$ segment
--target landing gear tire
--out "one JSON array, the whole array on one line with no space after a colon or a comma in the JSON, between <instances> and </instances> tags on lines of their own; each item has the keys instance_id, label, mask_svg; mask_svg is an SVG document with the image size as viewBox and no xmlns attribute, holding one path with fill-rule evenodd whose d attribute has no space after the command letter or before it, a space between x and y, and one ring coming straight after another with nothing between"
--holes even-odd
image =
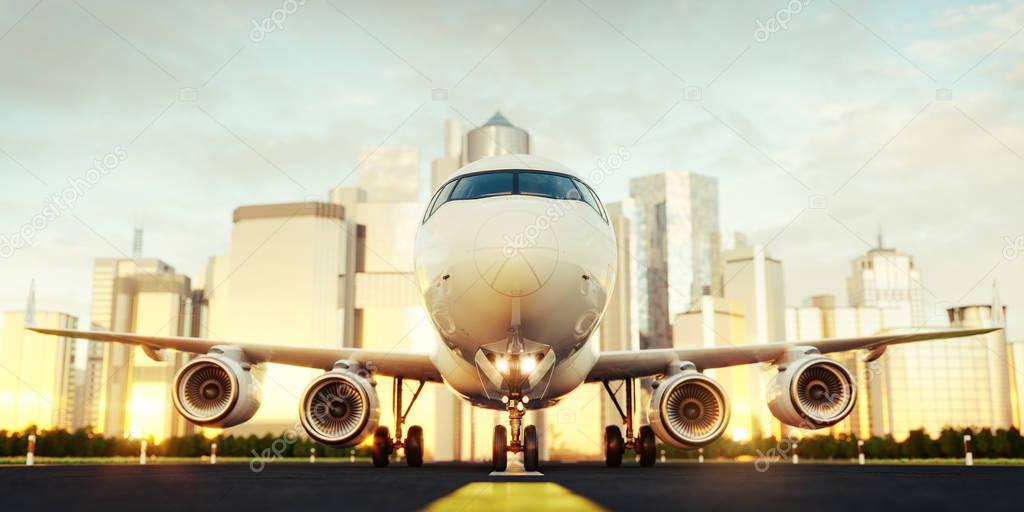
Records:
<instances>
[{"instance_id":1,"label":"landing gear tire","mask_svg":"<svg viewBox=\"0 0 1024 512\"><path fill-rule=\"evenodd\" d=\"M393 443L391 439L390 433L388 428L384 426L379 426L374 433L374 439L372 449L372 460L375 467L388 467L390 455L393 451Z\"/></svg>"},{"instance_id":2,"label":"landing gear tire","mask_svg":"<svg viewBox=\"0 0 1024 512\"><path fill-rule=\"evenodd\" d=\"M525 471L532 472L537 471L539 466L539 449L537 429L535 425L530 425L524 428L524 454L523 461Z\"/></svg>"},{"instance_id":3,"label":"landing gear tire","mask_svg":"<svg viewBox=\"0 0 1024 512\"><path fill-rule=\"evenodd\" d=\"M507 466L507 433L506 428L502 425L495 425L494 432L492 450L492 467L493 471L498 471L502 472L506 470Z\"/></svg>"},{"instance_id":4,"label":"landing gear tire","mask_svg":"<svg viewBox=\"0 0 1024 512\"><path fill-rule=\"evenodd\" d=\"M636 444L636 450L639 456L639 464L643 467L650 467L655 464L657 447L656 438L652 428L646 425L639 428L639 435Z\"/></svg>"},{"instance_id":5,"label":"landing gear tire","mask_svg":"<svg viewBox=\"0 0 1024 512\"><path fill-rule=\"evenodd\" d=\"M405 441L404 448L405 456L409 467L420 467L423 463L424 446L423 439L423 429L419 425L410 427Z\"/></svg>"},{"instance_id":6,"label":"landing gear tire","mask_svg":"<svg viewBox=\"0 0 1024 512\"><path fill-rule=\"evenodd\" d=\"M625 450L625 443L619 427L615 425L610 425L605 428L604 444L606 467L617 467L621 466L622 461Z\"/></svg>"}]
</instances>

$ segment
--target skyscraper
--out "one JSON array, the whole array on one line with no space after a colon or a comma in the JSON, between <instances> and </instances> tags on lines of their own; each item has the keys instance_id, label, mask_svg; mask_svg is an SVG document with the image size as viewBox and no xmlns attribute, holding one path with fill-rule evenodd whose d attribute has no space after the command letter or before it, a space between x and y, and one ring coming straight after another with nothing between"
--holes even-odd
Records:
<instances>
[{"instance_id":1,"label":"skyscraper","mask_svg":"<svg viewBox=\"0 0 1024 512\"><path fill-rule=\"evenodd\" d=\"M622 201L605 204L608 216L616 237L617 253L616 281L599 330L600 347L602 351L629 350L639 350L639 332L635 322L638 302L633 290L634 281L633 277L637 264L633 256L635 242L631 235L631 218L635 206L634 201L628 198ZM602 416L601 425L618 425L621 421L621 416L609 397L602 394L601 402ZM626 397L624 388L617 395L620 406L625 403Z\"/></svg>"},{"instance_id":2,"label":"skyscraper","mask_svg":"<svg viewBox=\"0 0 1024 512\"><path fill-rule=\"evenodd\" d=\"M208 336L217 339L241 339L286 345L337 348L344 346L347 299L344 292L348 281L354 279L350 268L348 227L343 207L332 203L307 202L242 206L234 210L229 254L212 258L205 285L209 305ZM296 426L299 394L319 371L270 364L264 375L262 405L252 420L231 429L238 433L281 432Z\"/></svg>"},{"instance_id":3,"label":"skyscraper","mask_svg":"<svg viewBox=\"0 0 1024 512\"><path fill-rule=\"evenodd\" d=\"M491 156L507 154L530 154L530 137L527 131L512 124L501 112L497 111L485 124L469 131L466 135L462 150L461 163L463 165Z\"/></svg>"},{"instance_id":4,"label":"skyscraper","mask_svg":"<svg viewBox=\"0 0 1024 512\"><path fill-rule=\"evenodd\" d=\"M634 178L630 181L630 193L636 204L631 235L636 239L636 251L633 256L638 262L635 291L640 302L637 320L640 332L641 348L664 348L672 345L671 321L677 314L685 312L717 281L720 270L718 263L719 247L718 189L716 179L685 171L672 171L649 176Z\"/></svg>"},{"instance_id":5,"label":"skyscraper","mask_svg":"<svg viewBox=\"0 0 1024 512\"><path fill-rule=\"evenodd\" d=\"M611 291L611 298L600 327L601 350L639 350L639 332L635 323L637 299L632 288L634 274L637 265L633 255L634 240L631 234L631 223L629 219L633 212L634 203L631 199L606 204L606 210L616 237L617 257L616 279L614 287Z\"/></svg>"},{"instance_id":6,"label":"skyscraper","mask_svg":"<svg viewBox=\"0 0 1024 512\"><path fill-rule=\"evenodd\" d=\"M79 395L79 373L75 367L76 340L68 338L56 338L25 330L25 313L20 312L4 312L2 334L0 338L0 412L0 430L19 431L33 425L41 429L64 428L74 428L73 417L76 403L85 398ZM35 312L35 324L44 327L67 329L77 329L78 319L72 315L56 312Z\"/></svg>"},{"instance_id":7,"label":"skyscraper","mask_svg":"<svg viewBox=\"0 0 1024 512\"><path fill-rule=\"evenodd\" d=\"M673 325L673 348L688 349L722 347L744 343L748 337L746 332L747 324L744 313L744 305L736 301L704 294L690 311L676 315ZM754 370L755 365L707 370L707 374L722 384L729 394L731 417L728 434L733 440L744 441L760 434L761 409L768 411L763 395L753 392L758 388L756 380L760 374Z\"/></svg>"},{"instance_id":8,"label":"skyscraper","mask_svg":"<svg viewBox=\"0 0 1024 512\"><path fill-rule=\"evenodd\" d=\"M979 359L977 366L984 369L981 375L975 373L972 380L987 384L988 392L974 395L975 399L989 402L991 409L990 416L984 425L997 429L1009 429L1013 424L1011 379L1009 373L1012 366L1011 349L1007 342L1005 329L979 336L965 342L985 349L984 366ZM995 297L991 305L964 305L947 309L950 326L957 328L968 328L1005 327L1006 307Z\"/></svg>"},{"instance_id":9,"label":"skyscraper","mask_svg":"<svg viewBox=\"0 0 1024 512\"><path fill-rule=\"evenodd\" d=\"M869 399L881 398L884 402L881 423L872 417L872 435L891 434L898 439L905 438L910 430L923 428L934 435L947 426L973 426L1006 427L1012 422L1008 392L1003 394L992 391L999 386L1009 389L1008 378L1002 377L1008 364L1005 337L1002 332L980 337L898 345L888 348L882 358L880 372L872 372L868 388L882 387L880 391L872 390ZM901 320L885 321L886 333L916 332L926 323L921 297L922 284L912 256L882 246L880 238L879 246L853 261L853 273L848 280L849 301L852 306L875 306L892 312L893 317ZM995 323L990 306L966 306L949 309L948 316L952 326L986 326ZM993 384L993 378L1004 384ZM871 404L872 412L878 406Z\"/></svg>"},{"instance_id":10,"label":"skyscraper","mask_svg":"<svg viewBox=\"0 0 1024 512\"><path fill-rule=\"evenodd\" d=\"M186 320L191 294L190 279L162 261L152 258L100 258L95 261L91 320L94 329L162 336L191 336ZM175 373L189 358L188 354L171 351L157 351L115 343L105 344L101 381L103 385L98 428L103 434L116 436L128 434L159 439L186 434L194 429L174 411L168 388Z\"/></svg>"},{"instance_id":11,"label":"skyscraper","mask_svg":"<svg viewBox=\"0 0 1024 512\"><path fill-rule=\"evenodd\" d=\"M880 235L878 245L870 250L864 255L852 260L852 272L847 282L849 303L853 306L871 306L889 309L900 309L905 311L911 323L905 327L920 327L928 320L924 316L921 279L912 256L898 252L894 249L883 247Z\"/></svg>"},{"instance_id":12,"label":"skyscraper","mask_svg":"<svg viewBox=\"0 0 1024 512\"><path fill-rule=\"evenodd\" d=\"M782 263L768 254L764 246L740 245L723 253L721 257L724 262L722 280L722 292L725 298L741 305L744 316L746 338L732 341L761 344L786 340L785 300ZM748 387L736 391L737 396L765 397L768 382L772 375L760 365L751 365L742 369L748 374L745 383ZM779 424L774 421L763 399L757 401L751 400L750 411L754 425L753 436L758 437L779 431ZM736 237L742 244L743 237Z\"/></svg>"},{"instance_id":13,"label":"skyscraper","mask_svg":"<svg viewBox=\"0 0 1024 512\"><path fill-rule=\"evenodd\" d=\"M431 191L435 190L456 170L461 166L461 159L463 136L462 129L457 121L449 119L445 123L444 148L443 156L432 161L431 172Z\"/></svg>"},{"instance_id":14,"label":"skyscraper","mask_svg":"<svg viewBox=\"0 0 1024 512\"><path fill-rule=\"evenodd\" d=\"M823 339L827 338L873 336L887 331L887 327L904 325L907 318L905 309L898 308L886 309L868 306L836 306L832 295L820 295L806 299L803 306L786 308L787 339L794 341ZM848 417L830 429L833 434L853 434L863 439L872 435L884 435L886 418L884 392L886 386L880 360L868 363L861 360L856 352L836 353L833 357L847 368L856 379L858 397L856 406Z\"/></svg>"},{"instance_id":15,"label":"skyscraper","mask_svg":"<svg viewBox=\"0 0 1024 512\"><path fill-rule=\"evenodd\" d=\"M1013 413L1013 425L1020 431L1024 426L1024 342L1018 340L1010 343L1011 365L1009 375L1011 383L1011 406Z\"/></svg>"},{"instance_id":16,"label":"skyscraper","mask_svg":"<svg viewBox=\"0 0 1024 512\"><path fill-rule=\"evenodd\" d=\"M85 349L85 358L84 371L80 371L79 380L80 385L76 394L76 402L72 420L71 427L75 429L87 427L95 427L101 424L101 405L103 390L103 369L105 357L105 344L100 342L88 341L84 343ZM84 342L78 341L79 347Z\"/></svg>"}]
</instances>

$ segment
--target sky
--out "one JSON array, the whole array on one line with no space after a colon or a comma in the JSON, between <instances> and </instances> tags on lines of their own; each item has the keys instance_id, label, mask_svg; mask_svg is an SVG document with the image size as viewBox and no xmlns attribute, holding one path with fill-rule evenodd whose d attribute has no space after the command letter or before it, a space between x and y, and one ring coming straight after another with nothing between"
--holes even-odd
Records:
<instances>
[{"instance_id":1,"label":"sky","mask_svg":"<svg viewBox=\"0 0 1024 512\"><path fill-rule=\"evenodd\" d=\"M1007 307L1010 339L1024 337L1024 288L1024 69L1024 2L867 2L815 0L739 2L618 2L563 0L532 2L356 2L316 0L229 2L136 2L4 0L0 8L0 310L23 309L31 279L36 281L38 308L88 316L94 258L130 256L134 226L145 229L145 255L161 258L192 277L204 273L209 256L227 253L233 209L240 205L322 199L331 187L356 184L355 167L361 151L382 146L418 146L424 187L432 160L443 153L443 122L449 118L473 128L498 110L531 133L532 151L587 173L618 153L629 157L596 187L605 202L627 197L629 178L671 170L687 170L718 178L722 228L746 233L784 263L787 304L798 305L809 295L829 293L844 303L851 260L872 247L881 229L886 245L916 256L930 323L942 326L948 305L991 302L994 281Z\"/></svg>"}]
</instances>

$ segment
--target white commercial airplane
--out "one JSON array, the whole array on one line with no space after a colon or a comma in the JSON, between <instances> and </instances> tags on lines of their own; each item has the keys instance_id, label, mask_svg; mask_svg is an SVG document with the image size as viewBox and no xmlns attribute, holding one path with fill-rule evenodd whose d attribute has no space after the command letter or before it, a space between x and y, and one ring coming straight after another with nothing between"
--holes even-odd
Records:
<instances>
[{"instance_id":1,"label":"white commercial airplane","mask_svg":"<svg viewBox=\"0 0 1024 512\"><path fill-rule=\"evenodd\" d=\"M894 335L707 348L601 352L591 338L607 307L616 272L616 240L602 202L582 176L556 162L528 155L506 155L479 160L456 171L434 195L425 212L415 242L415 276L426 309L441 341L429 354L347 348L304 348L251 342L28 327L40 333L141 346L153 358L163 348L198 354L176 374L172 394L175 407L189 421L202 426L229 427L249 420L259 408L263 362L325 369L300 396L300 420L310 438L330 446L353 446L373 434L373 464L384 467L396 448L403 448L409 466L421 466L423 459L423 430L413 425L402 439L402 423L425 382L441 382L475 406L508 411L510 434L502 424L494 427L493 468L505 471L508 452L521 453L526 471L538 467L538 440L536 426L522 426L525 410L548 407L585 382L603 382L622 417L626 437L617 425L606 426L604 445L607 466L620 466L625 450L634 449L642 466L654 465L657 441L694 449L720 438L730 418L726 391L703 370L767 362L779 369L769 390L770 411L786 425L814 429L833 425L848 415L854 406L857 386L848 369L822 354L861 349L867 360L877 359L890 344L983 334L996 329L943 330ZM395 436L378 424L380 407L373 378L377 375L395 377ZM634 379L655 376L647 421L634 435ZM420 386L403 411L402 379L418 380ZM623 380L626 390L624 412L609 383Z\"/></svg>"}]
</instances>

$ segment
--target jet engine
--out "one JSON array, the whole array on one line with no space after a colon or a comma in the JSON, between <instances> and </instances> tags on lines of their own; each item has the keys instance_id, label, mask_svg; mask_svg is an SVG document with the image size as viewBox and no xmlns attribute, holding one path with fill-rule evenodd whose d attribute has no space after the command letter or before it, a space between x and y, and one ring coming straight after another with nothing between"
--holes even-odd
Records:
<instances>
[{"instance_id":1,"label":"jet engine","mask_svg":"<svg viewBox=\"0 0 1024 512\"><path fill-rule=\"evenodd\" d=\"M727 396L722 386L709 377L698 372L691 368L653 383L654 389L648 413L648 420L656 435L664 442L683 448L697 448L708 444L719 438L724 432L729 421L730 413Z\"/></svg>"},{"instance_id":2,"label":"jet engine","mask_svg":"<svg viewBox=\"0 0 1024 512\"><path fill-rule=\"evenodd\" d=\"M820 355L809 355L795 360L784 367L780 366L779 372L770 384L768 389L769 409L778 420L787 425L805 429L816 429L834 425L843 419L852 411L856 397L856 386L852 377L848 370L836 361Z\"/></svg>"},{"instance_id":3,"label":"jet engine","mask_svg":"<svg viewBox=\"0 0 1024 512\"><path fill-rule=\"evenodd\" d=\"M215 347L209 354L196 358L184 365L176 374L172 396L175 409L190 422L207 427L227 428L242 423L252 418L260 406L262 394L262 369L253 367L241 357L241 351L232 347Z\"/></svg>"},{"instance_id":4,"label":"jet engine","mask_svg":"<svg viewBox=\"0 0 1024 512\"><path fill-rule=\"evenodd\" d=\"M379 400L373 384L366 372L354 372L349 369L348 364L337 364L334 369L314 379L301 395L299 415L302 425L310 437L320 443L333 446L354 446L360 442L377 428L380 414Z\"/></svg>"}]
</instances>

